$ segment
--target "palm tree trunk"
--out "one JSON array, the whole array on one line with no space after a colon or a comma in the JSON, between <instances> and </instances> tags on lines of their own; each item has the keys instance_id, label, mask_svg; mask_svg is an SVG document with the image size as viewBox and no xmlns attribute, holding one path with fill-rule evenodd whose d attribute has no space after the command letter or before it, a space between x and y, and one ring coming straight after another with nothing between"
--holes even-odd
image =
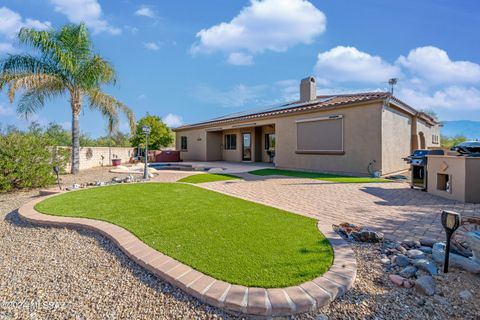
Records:
<instances>
[{"instance_id":1,"label":"palm tree trunk","mask_svg":"<svg viewBox=\"0 0 480 320\"><path fill-rule=\"evenodd\" d=\"M72 93L71 101L72 113L72 142L71 173L76 175L79 171L80 165L80 134L79 121L79 117L81 106L81 98L79 93Z\"/></svg>"}]
</instances>

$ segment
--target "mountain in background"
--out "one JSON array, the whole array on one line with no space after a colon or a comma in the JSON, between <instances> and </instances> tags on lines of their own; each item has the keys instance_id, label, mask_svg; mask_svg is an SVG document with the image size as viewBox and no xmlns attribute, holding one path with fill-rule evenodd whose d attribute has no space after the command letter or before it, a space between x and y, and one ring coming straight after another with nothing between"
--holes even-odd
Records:
<instances>
[{"instance_id":1,"label":"mountain in background","mask_svg":"<svg viewBox=\"0 0 480 320\"><path fill-rule=\"evenodd\" d=\"M454 136L461 135L465 136L468 140L476 140L476 139L480 140L480 121L459 120L457 121L442 121L443 125L441 129L441 134L445 136L453 137Z\"/></svg>"}]
</instances>

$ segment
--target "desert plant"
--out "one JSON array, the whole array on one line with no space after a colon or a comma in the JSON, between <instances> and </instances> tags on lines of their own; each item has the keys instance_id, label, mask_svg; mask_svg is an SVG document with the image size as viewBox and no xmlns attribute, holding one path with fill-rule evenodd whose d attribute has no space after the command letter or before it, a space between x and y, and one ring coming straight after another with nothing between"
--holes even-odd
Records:
<instances>
[{"instance_id":1,"label":"desert plant","mask_svg":"<svg viewBox=\"0 0 480 320\"><path fill-rule=\"evenodd\" d=\"M51 147L51 140L42 135L38 135L33 133L25 133L17 131L11 131L4 135L0 135L0 192L5 192L18 189L41 187L54 183L55 179L52 170L53 166L64 168L68 160L68 155L64 150Z\"/></svg>"},{"instance_id":2,"label":"desert plant","mask_svg":"<svg viewBox=\"0 0 480 320\"><path fill-rule=\"evenodd\" d=\"M17 112L26 115L33 113L43 107L46 101L52 98L66 94L70 95L70 106L72 114L72 140L71 171L76 174L79 170L79 158L80 140L79 117L84 99L88 99L90 109L99 110L107 119L113 119L116 126L119 120L119 111L123 112L128 118L132 132L135 132L135 121L133 113L128 107L111 96L101 91L101 86L105 84L114 84L116 78L113 66L99 55L94 54L87 28L82 23L78 25L66 25L59 30L38 31L33 29L22 28L18 35L19 42L28 45L37 51L38 55L22 54L10 55L0 63L0 90L7 86L10 100L13 104L15 92L22 90L23 95L18 102Z\"/></svg>"}]
</instances>

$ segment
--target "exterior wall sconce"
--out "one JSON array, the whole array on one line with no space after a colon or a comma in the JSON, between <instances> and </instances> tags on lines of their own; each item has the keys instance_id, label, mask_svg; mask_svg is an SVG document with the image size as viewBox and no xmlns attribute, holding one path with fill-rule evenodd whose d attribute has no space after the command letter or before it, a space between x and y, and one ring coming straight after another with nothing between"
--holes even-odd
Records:
<instances>
[{"instance_id":1,"label":"exterior wall sconce","mask_svg":"<svg viewBox=\"0 0 480 320\"><path fill-rule=\"evenodd\" d=\"M459 227L461 220L460 214L452 211L446 211L446 210L442 212L441 221L446 233L446 245L445 254L444 269L444 273L448 273L449 256L450 250L450 246L451 238L455 230Z\"/></svg>"}]
</instances>

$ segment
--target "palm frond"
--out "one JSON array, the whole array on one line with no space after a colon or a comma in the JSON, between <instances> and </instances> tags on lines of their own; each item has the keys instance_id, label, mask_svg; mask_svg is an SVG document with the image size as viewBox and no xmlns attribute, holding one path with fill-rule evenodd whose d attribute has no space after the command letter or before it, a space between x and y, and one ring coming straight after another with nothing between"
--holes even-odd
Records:
<instances>
[{"instance_id":1,"label":"palm frond","mask_svg":"<svg viewBox=\"0 0 480 320\"><path fill-rule=\"evenodd\" d=\"M136 128L136 124L134 115L132 111L129 107L117 100L113 97L109 95L104 93L97 89L91 90L85 93L89 99L90 104L90 108L98 110L105 116L113 121L114 125L119 122L118 111L121 111L127 118L130 127L131 133L135 132Z\"/></svg>"},{"instance_id":2,"label":"palm frond","mask_svg":"<svg viewBox=\"0 0 480 320\"><path fill-rule=\"evenodd\" d=\"M62 80L54 75L40 73L38 74L27 73L23 74L9 74L0 76L0 83L4 79L9 85L8 93L11 104L14 100L15 93L19 90L32 91L37 90L45 91L49 91L53 94L57 94L64 91L66 88Z\"/></svg>"},{"instance_id":3,"label":"palm frond","mask_svg":"<svg viewBox=\"0 0 480 320\"><path fill-rule=\"evenodd\" d=\"M113 83L114 84L116 80L116 75L114 70L111 64L107 61L95 54L91 59L88 59L85 63L81 65L76 76L76 83L81 84L85 89L90 88L97 87L101 84Z\"/></svg>"}]
</instances>

